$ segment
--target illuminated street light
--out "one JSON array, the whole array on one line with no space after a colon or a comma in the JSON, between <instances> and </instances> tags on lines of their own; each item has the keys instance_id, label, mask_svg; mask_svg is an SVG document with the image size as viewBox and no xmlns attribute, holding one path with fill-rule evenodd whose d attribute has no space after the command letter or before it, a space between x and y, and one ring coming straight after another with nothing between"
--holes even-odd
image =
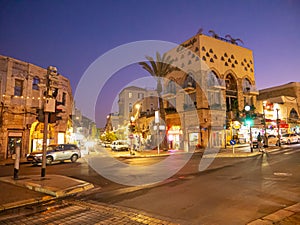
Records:
<instances>
[{"instance_id":1,"label":"illuminated street light","mask_svg":"<svg viewBox=\"0 0 300 225\"><path fill-rule=\"evenodd\" d=\"M244 109L245 109L246 113L246 118L245 123L249 126L250 134L250 149L252 153L253 151L252 135L252 131L251 126L253 122L252 116L251 113L251 107L248 105L246 105Z\"/></svg>"}]
</instances>

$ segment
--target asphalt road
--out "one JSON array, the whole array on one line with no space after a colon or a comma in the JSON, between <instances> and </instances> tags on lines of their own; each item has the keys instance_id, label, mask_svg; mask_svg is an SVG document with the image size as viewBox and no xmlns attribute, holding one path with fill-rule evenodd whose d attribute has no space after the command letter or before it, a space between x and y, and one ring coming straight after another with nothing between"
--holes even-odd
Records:
<instances>
[{"instance_id":1,"label":"asphalt road","mask_svg":"<svg viewBox=\"0 0 300 225\"><path fill-rule=\"evenodd\" d=\"M245 224L253 220L300 201L300 178L299 174L300 164L300 152L298 145L291 145L289 149L279 151L272 153L244 159L236 158L216 158L213 163L222 165L226 160L226 166L211 170L207 170L200 173L197 171L201 155L196 153L188 163L176 174L159 185L130 187L113 182L101 176L82 159L75 163L68 162L47 166L46 173L64 175L88 181L102 188L86 195L76 196L83 201L91 201L111 203L144 211L153 214L185 221L189 224ZM127 165L144 166L150 165L163 161L163 156L153 158L136 158L132 159L124 158L119 160ZM20 167L20 175L40 174L41 168L26 163ZM0 176L8 176L13 174L13 166L0 166ZM173 161L181 161L174 156Z\"/></svg>"},{"instance_id":2,"label":"asphalt road","mask_svg":"<svg viewBox=\"0 0 300 225\"><path fill-rule=\"evenodd\" d=\"M118 196L109 199L110 202L119 205L138 209L159 215L170 217L187 221L191 224L244 224L280 209L300 201L300 153L296 146L291 147L293 148L270 154L266 154L255 157L249 158L226 167L193 175L180 177L162 186L154 188L141 190L136 192Z\"/></svg>"}]
</instances>

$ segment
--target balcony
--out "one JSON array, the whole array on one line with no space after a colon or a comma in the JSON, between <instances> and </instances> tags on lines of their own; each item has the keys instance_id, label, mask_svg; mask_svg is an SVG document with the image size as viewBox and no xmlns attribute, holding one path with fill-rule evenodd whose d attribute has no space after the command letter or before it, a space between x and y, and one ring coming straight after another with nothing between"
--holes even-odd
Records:
<instances>
[{"instance_id":1,"label":"balcony","mask_svg":"<svg viewBox=\"0 0 300 225\"><path fill-rule=\"evenodd\" d=\"M221 79L215 78L216 79L212 82L211 82L208 84L209 88L214 89L226 89L225 82L226 81Z\"/></svg>"},{"instance_id":2,"label":"balcony","mask_svg":"<svg viewBox=\"0 0 300 225\"><path fill-rule=\"evenodd\" d=\"M255 86L245 86L247 87L243 87L243 92L244 94L253 95L258 95L259 93Z\"/></svg>"},{"instance_id":3,"label":"balcony","mask_svg":"<svg viewBox=\"0 0 300 225\"><path fill-rule=\"evenodd\" d=\"M176 96L176 90L166 90L162 95L163 98L172 98Z\"/></svg>"}]
</instances>

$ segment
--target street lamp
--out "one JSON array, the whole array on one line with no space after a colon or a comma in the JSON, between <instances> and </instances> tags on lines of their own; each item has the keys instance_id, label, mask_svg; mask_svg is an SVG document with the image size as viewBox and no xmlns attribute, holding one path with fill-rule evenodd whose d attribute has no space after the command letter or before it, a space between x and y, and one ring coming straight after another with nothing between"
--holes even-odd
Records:
<instances>
[{"instance_id":1,"label":"street lamp","mask_svg":"<svg viewBox=\"0 0 300 225\"><path fill-rule=\"evenodd\" d=\"M250 148L251 152L253 152L253 148L252 137L252 131L251 126L252 120L251 111L251 107L248 105L246 105L244 109L245 109L246 113L246 121L245 121L248 126L249 126L250 134ZM248 115L248 119L247 117Z\"/></svg>"},{"instance_id":2,"label":"street lamp","mask_svg":"<svg viewBox=\"0 0 300 225\"><path fill-rule=\"evenodd\" d=\"M134 130L133 125L133 123L135 119L132 115L130 118L130 143L131 145L130 150L130 154L133 154L133 137L134 139L133 132L133 128Z\"/></svg>"},{"instance_id":3,"label":"street lamp","mask_svg":"<svg viewBox=\"0 0 300 225\"><path fill-rule=\"evenodd\" d=\"M138 120L139 118L139 114L141 106L140 104L136 104L135 108L137 109L136 118L136 125L137 129L136 130L138 134L138 150L140 150L141 141L140 132Z\"/></svg>"},{"instance_id":4,"label":"street lamp","mask_svg":"<svg viewBox=\"0 0 300 225\"><path fill-rule=\"evenodd\" d=\"M278 146L281 147L280 134L280 127L279 129L280 124L279 113L279 108L276 108L276 113L277 121L276 119L277 124L278 134Z\"/></svg>"}]
</instances>

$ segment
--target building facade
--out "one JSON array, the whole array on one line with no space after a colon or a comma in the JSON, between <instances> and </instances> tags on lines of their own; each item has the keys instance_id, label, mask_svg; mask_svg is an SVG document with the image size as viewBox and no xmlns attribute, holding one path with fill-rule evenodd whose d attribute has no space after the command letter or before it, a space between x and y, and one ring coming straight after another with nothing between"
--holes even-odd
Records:
<instances>
[{"instance_id":1,"label":"building facade","mask_svg":"<svg viewBox=\"0 0 300 225\"><path fill-rule=\"evenodd\" d=\"M1 104L0 119L0 159L4 159L11 158L15 151L16 144L21 147L21 157L25 157L29 152L41 150L42 146L44 123L38 121L37 118L42 111L44 106L46 86L46 78L47 70L38 66L9 57L0 56L0 100ZM50 124L49 125L49 130L47 139L47 143L68 143L69 141L72 124L70 117L72 113L73 100L71 87L68 79L61 75L58 75L57 90L56 100L61 103L62 112L60 115L62 119Z\"/></svg>"},{"instance_id":2,"label":"building facade","mask_svg":"<svg viewBox=\"0 0 300 225\"><path fill-rule=\"evenodd\" d=\"M299 116L300 110L300 106L299 102L300 96L300 82L292 82L285 84L260 90L259 91L259 95L257 99L257 108L258 112L263 113L265 118L264 125L264 129L267 134L278 134L278 126L279 128L280 134L289 133L300 133L300 120Z\"/></svg>"},{"instance_id":3,"label":"building facade","mask_svg":"<svg viewBox=\"0 0 300 225\"><path fill-rule=\"evenodd\" d=\"M255 106L258 93L256 89L254 71L254 63L252 51L239 45L231 40L219 37L215 35L211 37L203 34L198 34L167 53L172 56L173 63L180 70L176 70L166 76L164 83L164 102L167 115L166 121L168 138L171 142L170 147L173 148L178 146L187 150L190 147L200 146L203 147L208 146L221 147L234 138L241 142L246 140L245 136L249 135L249 128L240 123L240 114L243 112L246 105ZM240 124L236 126L232 126L236 121ZM227 123L232 124L225 129Z\"/></svg>"}]
</instances>

